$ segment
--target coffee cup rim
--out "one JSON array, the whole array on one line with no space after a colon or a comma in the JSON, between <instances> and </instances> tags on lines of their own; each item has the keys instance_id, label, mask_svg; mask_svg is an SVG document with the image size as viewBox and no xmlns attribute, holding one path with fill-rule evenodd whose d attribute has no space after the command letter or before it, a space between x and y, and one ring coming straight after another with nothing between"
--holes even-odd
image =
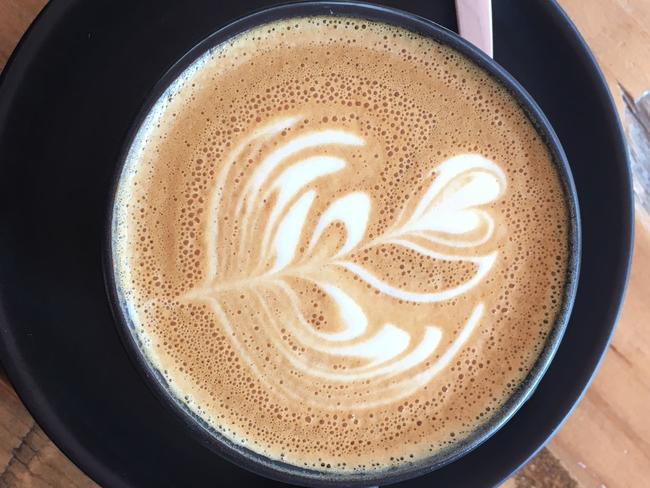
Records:
<instances>
[{"instance_id":1,"label":"coffee cup rim","mask_svg":"<svg viewBox=\"0 0 650 488\"><path fill-rule=\"evenodd\" d=\"M426 18L398 9L372 3L353 1L305 1L285 3L256 10L223 26L196 44L170 67L159 79L131 124L115 172L107 211L103 258L105 285L117 330L131 360L159 401L179 418L190 433L201 443L220 456L245 469L278 481L309 486L369 486L390 484L418 477L439 469L475 449L497 432L532 395L555 355L567 326L575 298L580 270L581 234L578 197L569 164L561 144L550 123L534 100L520 84L498 63L455 33ZM146 357L123 302L115 274L114 251L115 208L117 193L129 152L145 120L161 97L180 75L207 51L252 28L279 20L314 16L355 17L396 26L419 34L451 48L465 56L505 88L527 115L550 152L563 188L569 219L569 235L568 264L562 305L555 322L537 359L525 378L494 415L466 438L449 447L409 465L361 473L338 474L303 468L285 462L274 460L233 442L217 431L173 394L165 378Z\"/></svg>"}]
</instances>

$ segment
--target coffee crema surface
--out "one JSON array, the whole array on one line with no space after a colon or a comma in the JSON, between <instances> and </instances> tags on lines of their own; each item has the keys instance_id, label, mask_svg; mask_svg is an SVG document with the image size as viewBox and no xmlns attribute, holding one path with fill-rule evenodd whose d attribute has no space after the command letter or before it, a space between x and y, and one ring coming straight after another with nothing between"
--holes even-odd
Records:
<instances>
[{"instance_id":1,"label":"coffee crema surface","mask_svg":"<svg viewBox=\"0 0 650 488\"><path fill-rule=\"evenodd\" d=\"M164 375L174 395L211 426L232 441L268 457L302 467L337 473L380 470L416 462L462 441L493 416L527 376L543 348L562 305L568 266L569 220L562 184L547 147L514 98L497 82L461 54L430 39L396 27L350 18L311 17L265 24L216 47L190 66L154 106L132 145L118 186L113 225L113 254L118 290L147 359Z\"/></svg>"}]
</instances>

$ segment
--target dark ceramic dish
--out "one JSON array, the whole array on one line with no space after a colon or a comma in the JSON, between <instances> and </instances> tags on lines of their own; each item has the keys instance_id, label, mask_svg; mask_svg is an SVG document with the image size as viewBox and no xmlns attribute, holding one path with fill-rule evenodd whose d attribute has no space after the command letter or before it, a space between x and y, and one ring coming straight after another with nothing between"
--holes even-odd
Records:
<instances>
[{"instance_id":1,"label":"dark ceramic dish","mask_svg":"<svg viewBox=\"0 0 650 488\"><path fill-rule=\"evenodd\" d=\"M107 204L124 145L136 119L155 86L176 61L205 38L229 22L267 4L260 0L233 2L196 0L190 5L172 0L55 0L48 5L21 42L1 76L0 89L0 358L15 388L40 425L73 461L103 486L284 486L223 461L188 432L187 423L162 406L132 365L116 331L105 291L101 266ZM431 473L396 486L492 486L500 483L538 450L572 410L589 383L608 344L624 292L630 260L633 211L625 145L608 89L589 51L573 26L556 4L547 0L494 0L495 60L525 87L548 117L565 149L583 209L581 272L572 314L556 356L533 394L501 429L474 450ZM404 0L386 2L456 30L454 0L429 1Z\"/></svg>"},{"instance_id":2,"label":"dark ceramic dish","mask_svg":"<svg viewBox=\"0 0 650 488\"><path fill-rule=\"evenodd\" d=\"M390 484L419 476L438 469L474 449L497 431L529 397L546 370L562 338L574 300L579 275L580 233L577 195L568 163L557 137L546 118L529 94L499 65L460 37L446 29L413 14L383 6L353 2L303 2L282 5L261 10L231 23L199 43L177 62L156 85L135 121L125 144L121 160L123 164L142 124L153 107L168 88L196 60L212 48L249 29L281 19L315 16L339 17L344 16L383 22L413 31L457 50L476 63L510 92L524 110L549 148L562 181L570 220L568 267L562 307L539 357L523 382L497 413L464 440L430 457L413 464L387 470L343 475L302 468L265 457L232 442L199 417L180 399L173 394L162 373L151 364L142 353L137 333L128 313L122 290L115 280L111 246L114 226L113 203L111 198L108 213L105 262L107 288L114 310L114 317L125 345L133 361L160 400L178 414L198 440L223 457L252 472L294 485L362 487ZM122 172L121 167L116 173L115 192Z\"/></svg>"}]
</instances>

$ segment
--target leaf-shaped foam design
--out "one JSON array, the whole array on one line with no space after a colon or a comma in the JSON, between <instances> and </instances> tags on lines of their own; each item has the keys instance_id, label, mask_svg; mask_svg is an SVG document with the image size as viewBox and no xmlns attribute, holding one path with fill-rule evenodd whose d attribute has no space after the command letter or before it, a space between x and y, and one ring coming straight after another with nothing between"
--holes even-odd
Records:
<instances>
[{"instance_id":1,"label":"leaf-shaped foam design","mask_svg":"<svg viewBox=\"0 0 650 488\"><path fill-rule=\"evenodd\" d=\"M332 203L321 217L314 232L309 245L310 251L316 245L323 232L328 226L337 221L342 222L346 229L347 238L344 244L334 257L339 257L353 250L361 241L365 233L371 208L371 203L369 198L364 192L355 192L348 194Z\"/></svg>"},{"instance_id":2,"label":"leaf-shaped foam design","mask_svg":"<svg viewBox=\"0 0 650 488\"><path fill-rule=\"evenodd\" d=\"M321 338L333 341L349 341L361 336L366 331L367 325L367 318L362 308L347 294L339 288L330 284L323 283L320 286L335 302L341 317L343 327L341 331L329 334L317 333Z\"/></svg>"},{"instance_id":3,"label":"leaf-shaped foam design","mask_svg":"<svg viewBox=\"0 0 650 488\"><path fill-rule=\"evenodd\" d=\"M305 160L286 169L274 182L264 196L268 198L273 191L278 191L278 196L277 201L274 206L265 229L263 241L263 249L267 248L271 232L278 218L291 200L304 186L321 177L339 171L345 167L345 161L338 158L323 156L317 156Z\"/></svg>"},{"instance_id":4,"label":"leaf-shaped foam design","mask_svg":"<svg viewBox=\"0 0 650 488\"><path fill-rule=\"evenodd\" d=\"M315 193L313 190L305 193L292 205L278 226L275 235L273 246L276 256L276 261L274 266L271 271L275 272L285 268L292 261L295 254L307 215L315 197Z\"/></svg>"},{"instance_id":5,"label":"leaf-shaped foam design","mask_svg":"<svg viewBox=\"0 0 650 488\"><path fill-rule=\"evenodd\" d=\"M363 394L342 396L337 404L352 408L365 408L399 400L426 384L454 358L479 323L485 306L477 302L453 338L444 336L444 328L430 323L414 333L400 325L403 316L371 318L371 296L362 297L361 292L404 303L437 303L465 295L486 277L499 255L496 250L481 254L470 251L490 241L496 225L487 205L499 199L506 187L506 176L499 166L478 154L460 154L441 163L427 176L423 189L414 203L407 205L382 234L370 237L367 232L374 210L371 195L363 190L338 195L317 212L320 185L349 167L340 150L362 147L366 142L354 132L328 128L294 136L289 132L299 121L298 117L279 120L255 132L233 149L219 175L210 205L206 239L210 250L204 284L188 293L186 299L203 300L211 305L242 357L247 358L252 372L259 368L238 337L224 310L227 292L237 290L255 300L262 315L258 320L272 339L273 346L298 373L299 381L322 381L337 384L368 384L386 389L383 400L363 401ZM376 250L383 245L414 254L424 261L470 264L474 272L462 282L442 289L417 282L419 289L411 289L376 274L359 259L360 253ZM256 164L236 194L225 185L236 161L250 155L271 142L277 146L261 160L250 159ZM298 288L318 292L330 311L327 331L313 326ZM232 215L239 224L233 236L221 235L220 218ZM346 289L350 276L367 286L353 290ZM276 389L293 398L296 394L290 387L275 385ZM331 367L339 358L347 363L344 368ZM344 238L337 240L330 231L335 228ZM239 266L221 266L234 260ZM336 148L336 154L328 154L328 148ZM292 348L284 339L291 336ZM309 351L308 359L300 351Z\"/></svg>"},{"instance_id":6,"label":"leaf-shaped foam design","mask_svg":"<svg viewBox=\"0 0 650 488\"><path fill-rule=\"evenodd\" d=\"M426 293L415 292L396 287L380 279L360 265L352 262L347 261L337 262L337 264L353 273L373 287L382 293L397 299L419 303L427 303L438 302L451 299L461 295L472 288L484 278L492 266L496 257L495 253L479 258L464 258L457 256L446 255L432 252L426 250L420 246L404 241L395 241L395 243L407 248L419 251L423 254L433 259L438 259L451 261L456 260L467 261L477 263L479 266L478 270L472 278L461 285L438 292Z\"/></svg>"},{"instance_id":7,"label":"leaf-shaped foam design","mask_svg":"<svg viewBox=\"0 0 650 488\"><path fill-rule=\"evenodd\" d=\"M403 226L400 232L424 237L434 243L445 244L460 248L477 246L488 241L494 231L494 222L488 213L476 207L495 201L502 195L506 185L506 177L502 170L494 163L477 154L464 154L449 159L439 165L436 171L437 176L420 201L413 214ZM483 226L483 232L481 238L470 240L449 239L442 237L441 233L460 235L468 233Z\"/></svg>"}]
</instances>

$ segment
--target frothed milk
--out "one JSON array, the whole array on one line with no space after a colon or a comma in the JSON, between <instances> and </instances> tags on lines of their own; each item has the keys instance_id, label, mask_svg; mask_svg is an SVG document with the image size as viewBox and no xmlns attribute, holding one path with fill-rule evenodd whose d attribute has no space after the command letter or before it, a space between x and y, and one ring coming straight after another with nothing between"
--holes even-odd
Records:
<instances>
[{"instance_id":1,"label":"frothed milk","mask_svg":"<svg viewBox=\"0 0 650 488\"><path fill-rule=\"evenodd\" d=\"M458 53L429 39L398 28L362 20L314 17L268 24L245 33L201 57L164 93L139 131L123 170L114 211L114 256L117 285L148 360L164 374L175 395L224 436L270 458L323 471L341 472L381 470L418 461L462 440L490 418L520 384L536 360L559 311L566 279L569 223L562 186L547 147L515 100L495 80Z\"/></svg>"}]
</instances>

